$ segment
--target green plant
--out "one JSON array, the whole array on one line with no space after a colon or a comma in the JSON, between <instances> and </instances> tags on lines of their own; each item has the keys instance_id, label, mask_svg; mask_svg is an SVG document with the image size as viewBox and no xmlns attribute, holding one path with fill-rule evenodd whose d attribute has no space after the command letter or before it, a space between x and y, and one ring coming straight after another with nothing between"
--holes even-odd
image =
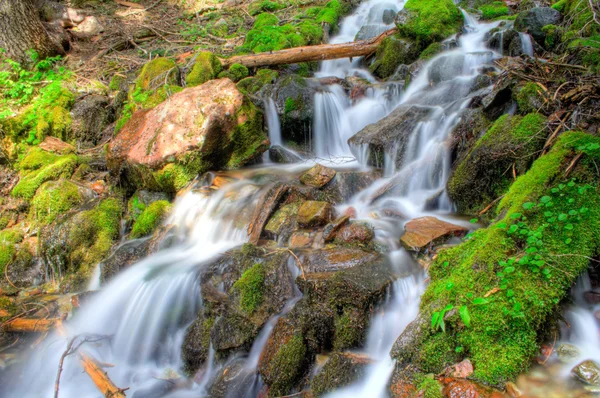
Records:
<instances>
[{"instance_id":1,"label":"green plant","mask_svg":"<svg viewBox=\"0 0 600 398\"><path fill-rule=\"evenodd\" d=\"M256 264L244 272L240 278L233 284L233 289L239 291L240 295L240 306L242 310L250 314L254 312L263 301L263 294L265 271L263 264L257 262Z\"/></svg>"}]
</instances>

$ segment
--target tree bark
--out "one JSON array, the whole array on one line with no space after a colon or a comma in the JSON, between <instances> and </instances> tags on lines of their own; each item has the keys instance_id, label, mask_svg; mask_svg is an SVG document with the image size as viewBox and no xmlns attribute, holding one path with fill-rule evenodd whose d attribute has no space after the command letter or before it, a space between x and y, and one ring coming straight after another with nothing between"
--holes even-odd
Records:
<instances>
[{"instance_id":1,"label":"tree bark","mask_svg":"<svg viewBox=\"0 0 600 398\"><path fill-rule=\"evenodd\" d=\"M40 59L64 53L58 45L52 41L45 29L35 9L31 0L0 0L0 48L4 49L8 57L16 61L23 63L28 63L30 59L28 52L34 49L39 55Z\"/></svg>"},{"instance_id":2,"label":"tree bark","mask_svg":"<svg viewBox=\"0 0 600 398\"><path fill-rule=\"evenodd\" d=\"M249 67L254 67L297 63L364 56L374 53L382 40L391 35L396 33L397 29L393 28L372 39L348 43L336 44L328 44L299 47L270 52L238 56L222 60L223 66L228 67L236 63Z\"/></svg>"}]
</instances>

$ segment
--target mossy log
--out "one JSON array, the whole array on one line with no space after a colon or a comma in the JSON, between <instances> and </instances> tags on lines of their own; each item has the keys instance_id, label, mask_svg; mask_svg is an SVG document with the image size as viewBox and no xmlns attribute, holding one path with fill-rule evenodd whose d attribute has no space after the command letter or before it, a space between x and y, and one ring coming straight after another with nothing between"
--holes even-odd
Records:
<instances>
[{"instance_id":1,"label":"mossy log","mask_svg":"<svg viewBox=\"0 0 600 398\"><path fill-rule=\"evenodd\" d=\"M223 66L228 67L234 64L239 64L249 67L255 67L298 63L328 60L332 59L349 58L369 55L374 53L383 39L397 32L397 28L393 28L372 39L348 43L336 44L328 44L298 47L276 51L254 54L238 56L222 60Z\"/></svg>"}]
</instances>

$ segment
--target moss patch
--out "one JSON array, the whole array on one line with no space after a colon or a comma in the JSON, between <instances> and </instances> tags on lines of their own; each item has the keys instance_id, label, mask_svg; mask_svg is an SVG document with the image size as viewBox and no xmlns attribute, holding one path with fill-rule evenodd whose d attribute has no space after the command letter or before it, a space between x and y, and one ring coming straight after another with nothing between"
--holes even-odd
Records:
<instances>
[{"instance_id":1,"label":"moss patch","mask_svg":"<svg viewBox=\"0 0 600 398\"><path fill-rule=\"evenodd\" d=\"M235 82L238 82L244 78L248 77L249 73L248 68L245 66L238 63L231 65L229 69L220 73L218 78L228 78Z\"/></svg>"},{"instance_id":2,"label":"moss patch","mask_svg":"<svg viewBox=\"0 0 600 398\"><path fill-rule=\"evenodd\" d=\"M279 76L279 72L273 70L267 69L262 69L257 72L255 76L242 79L237 85L237 87L242 93L247 94L255 94L265 85L274 83Z\"/></svg>"},{"instance_id":3,"label":"moss patch","mask_svg":"<svg viewBox=\"0 0 600 398\"><path fill-rule=\"evenodd\" d=\"M400 14L401 17L397 25L400 33L405 37L416 39L421 48L426 47L433 42L441 41L450 36L456 33L461 29L463 22L463 17L460 11L452 0L442 0L433 2L428 0L408 0Z\"/></svg>"},{"instance_id":4,"label":"moss patch","mask_svg":"<svg viewBox=\"0 0 600 398\"><path fill-rule=\"evenodd\" d=\"M433 328L422 334L421 340L405 360L409 360L423 371L437 373L446 365L468 357L474 365L473 379L491 385L498 385L511 380L527 369L538 348L538 341L546 336L546 331L554 326L553 318L562 300L580 273L587 269L589 258L597 254L600 231L600 194L596 182L594 161L600 157L600 139L581 133L570 132L564 134L550 152L537 160L526 174L518 178L498 207L498 218L493 224L468 236L464 242L456 247L441 251L429 269L431 281L422 299L421 310L426 319L432 318ZM565 165L579 153L584 154L568 178L564 177ZM420 352L436 353L435 360L428 359ZM444 332L440 331L439 313L444 321Z\"/></svg>"},{"instance_id":5,"label":"moss patch","mask_svg":"<svg viewBox=\"0 0 600 398\"><path fill-rule=\"evenodd\" d=\"M221 72L222 68L221 62L213 53L204 51L199 53L196 57L193 67L186 77L186 85L189 87L197 86L202 84L217 77L217 75Z\"/></svg>"},{"instance_id":6,"label":"moss patch","mask_svg":"<svg viewBox=\"0 0 600 398\"><path fill-rule=\"evenodd\" d=\"M8 264L12 262L17 252L16 245L22 241L23 237L22 233L15 229L9 229L0 231L0 273L4 276L5 269Z\"/></svg>"},{"instance_id":7,"label":"moss patch","mask_svg":"<svg viewBox=\"0 0 600 398\"><path fill-rule=\"evenodd\" d=\"M418 56L418 50L414 44L414 43L396 36L392 36L384 39L377 49L374 63L369 68L372 73L381 78L386 78L392 75L397 69L399 65L412 63Z\"/></svg>"},{"instance_id":8,"label":"moss patch","mask_svg":"<svg viewBox=\"0 0 600 398\"><path fill-rule=\"evenodd\" d=\"M239 292L240 298L240 306L243 311L249 314L251 314L259 307L263 300L263 295L265 274L265 270L263 264L257 263L253 266L244 272L238 281L234 282L233 289Z\"/></svg>"},{"instance_id":9,"label":"moss patch","mask_svg":"<svg viewBox=\"0 0 600 398\"><path fill-rule=\"evenodd\" d=\"M483 20L490 20L509 15L509 10L505 3L501 1L495 1L491 3L483 5L478 8L481 11Z\"/></svg>"},{"instance_id":10,"label":"moss patch","mask_svg":"<svg viewBox=\"0 0 600 398\"><path fill-rule=\"evenodd\" d=\"M164 219L172 206L167 200L160 200L150 204L149 206L145 208L137 218L132 228L131 234L131 238L138 238L152 233L160 224Z\"/></svg>"},{"instance_id":11,"label":"moss patch","mask_svg":"<svg viewBox=\"0 0 600 398\"><path fill-rule=\"evenodd\" d=\"M12 197L22 198L30 201L34 196L37 190L43 183L61 178L68 178L72 175L80 161L76 155L66 155L60 156L49 153L37 148L32 148L24 159L19 164L21 178L19 182L13 189L11 193Z\"/></svg>"},{"instance_id":12,"label":"moss patch","mask_svg":"<svg viewBox=\"0 0 600 398\"><path fill-rule=\"evenodd\" d=\"M307 348L301 335L294 335L286 344L282 345L273 358L272 362L269 366L273 369L277 369L277 373L281 376L275 379L269 390L269 396L282 396L288 394L293 388L298 379L302 374L303 366L307 352Z\"/></svg>"},{"instance_id":13,"label":"moss patch","mask_svg":"<svg viewBox=\"0 0 600 398\"><path fill-rule=\"evenodd\" d=\"M31 210L31 215L36 222L43 225L48 224L55 220L59 215L69 210L75 206L81 203L82 199L78 186L67 180L62 179L55 182L51 181L44 183L37 191L32 201Z\"/></svg>"},{"instance_id":14,"label":"moss patch","mask_svg":"<svg viewBox=\"0 0 600 398\"><path fill-rule=\"evenodd\" d=\"M516 95L517 103L520 111L524 113L537 112L544 106L545 102L545 97L544 92L540 86L536 83L528 82L522 87L518 91Z\"/></svg>"}]
</instances>

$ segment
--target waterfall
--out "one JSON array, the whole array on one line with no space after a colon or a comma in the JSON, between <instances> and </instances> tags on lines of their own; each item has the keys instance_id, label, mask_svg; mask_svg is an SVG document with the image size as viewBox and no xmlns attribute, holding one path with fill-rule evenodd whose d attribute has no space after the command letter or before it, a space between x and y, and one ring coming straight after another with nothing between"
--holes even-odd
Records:
<instances>
[{"instance_id":1,"label":"waterfall","mask_svg":"<svg viewBox=\"0 0 600 398\"><path fill-rule=\"evenodd\" d=\"M278 145L282 145L281 128L280 122L275 103L271 97L269 97L265 100L266 116L269 138L271 146Z\"/></svg>"},{"instance_id":2,"label":"waterfall","mask_svg":"<svg viewBox=\"0 0 600 398\"><path fill-rule=\"evenodd\" d=\"M522 50L523 53L531 57L535 56L534 55L533 43L530 35L526 33L520 32L519 31L519 36L521 40Z\"/></svg>"}]
</instances>

